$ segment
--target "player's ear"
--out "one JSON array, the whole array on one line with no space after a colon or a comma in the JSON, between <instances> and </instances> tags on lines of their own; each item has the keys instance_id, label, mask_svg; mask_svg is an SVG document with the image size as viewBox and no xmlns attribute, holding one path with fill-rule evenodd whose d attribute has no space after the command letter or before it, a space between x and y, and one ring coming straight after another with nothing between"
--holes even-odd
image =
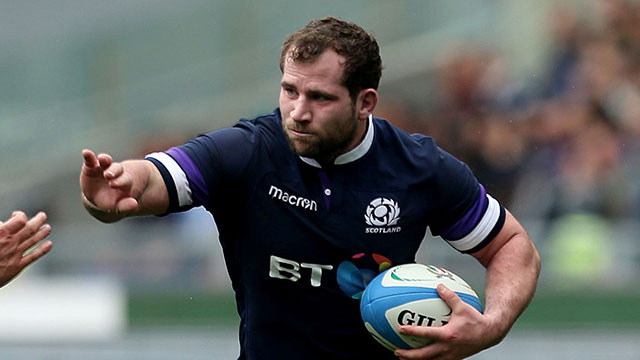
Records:
<instances>
[{"instance_id":1,"label":"player's ear","mask_svg":"<svg viewBox=\"0 0 640 360\"><path fill-rule=\"evenodd\" d=\"M374 109L377 104L378 96L376 90L371 88L361 90L358 96L356 103L357 109L356 107L357 115L358 119L367 119Z\"/></svg>"}]
</instances>

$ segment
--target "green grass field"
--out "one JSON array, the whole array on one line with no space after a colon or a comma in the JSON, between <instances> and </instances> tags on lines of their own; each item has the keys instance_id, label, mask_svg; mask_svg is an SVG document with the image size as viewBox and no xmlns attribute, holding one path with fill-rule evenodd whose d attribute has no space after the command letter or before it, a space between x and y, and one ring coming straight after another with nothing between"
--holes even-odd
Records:
<instances>
[{"instance_id":1,"label":"green grass field","mask_svg":"<svg viewBox=\"0 0 640 360\"><path fill-rule=\"evenodd\" d=\"M128 315L131 327L148 326L219 326L223 327L234 326L239 323L239 316L237 315L235 301L232 294L191 294L187 295L171 294L133 294L128 297Z\"/></svg>"},{"instance_id":2,"label":"green grass field","mask_svg":"<svg viewBox=\"0 0 640 360\"><path fill-rule=\"evenodd\" d=\"M640 294L570 293L565 294L544 294L536 296L529 307L517 322L516 326L524 328L569 328L573 329L578 328L584 329L593 328L640 328Z\"/></svg>"},{"instance_id":3,"label":"green grass field","mask_svg":"<svg viewBox=\"0 0 640 360\"><path fill-rule=\"evenodd\" d=\"M584 293L548 294L543 293L536 296L531 304L515 325L518 328L550 329L629 328L640 328L640 294L627 295L623 294L588 294ZM130 327L161 326L218 326L225 327L237 325L239 321L232 294L191 294L187 295L165 294L133 294L129 297L128 308Z\"/></svg>"}]
</instances>

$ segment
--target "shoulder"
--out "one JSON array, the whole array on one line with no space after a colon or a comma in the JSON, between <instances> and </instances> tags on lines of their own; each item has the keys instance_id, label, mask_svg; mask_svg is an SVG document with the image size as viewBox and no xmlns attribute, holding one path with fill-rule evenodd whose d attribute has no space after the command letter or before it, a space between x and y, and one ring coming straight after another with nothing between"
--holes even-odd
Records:
<instances>
[{"instance_id":1,"label":"shoulder","mask_svg":"<svg viewBox=\"0 0 640 360\"><path fill-rule=\"evenodd\" d=\"M464 167L464 164L439 146L433 138L424 134L410 133L396 127L388 121L384 119L374 118L375 133L376 139L376 146L380 149L379 156L392 158L406 162L413 167L420 168L431 171L444 168L457 168Z\"/></svg>"},{"instance_id":2,"label":"shoulder","mask_svg":"<svg viewBox=\"0 0 640 360\"><path fill-rule=\"evenodd\" d=\"M270 113L251 118L242 118L236 124L231 127L214 130L195 139L207 143L213 143L217 147L224 148L228 146L234 147L239 145L244 142L255 143L264 137L268 139L275 139L282 133L279 110L277 109Z\"/></svg>"},{"instance_id":3,"label":"shoulder","mask_svg":"<svg viewBox=\"0 0 640 360\"><path fill-rule=\"evenodd\" d=\"M376 127L376 167L385 169L387 173L394 174L396 178L400 177L413 184L413 188L420 191L431 200L431 204L439 211L436 217L455 218L466 211L473 203L477 197L480 190L479 183L467 165L437 145L433 138L422 134L410 134L394 126L384 119L377 119L374 123Z\"/></svg>"},{"instance_id":4,"label":"shoulder","mask_svg":"<svg viewBox=\"0 0 640 360\"><path fill-rule=\"evenodd\" d=\"M277 107L275 110L269 113L257 116L253 118L243 118L231 129L236 129L255 134L259 136L275 137L279 137L283 135L283 132L281 122L280 112Z\"/></svg>"},{"instance_id":5,"label":"shoulder","mask_svg":"<svg viewBox=\"0 0 640 360\"><path fill-rule=\"evenodd\" d=\"M234 159L240 156L247 156L263 145L272 146L280 142L285 141L283 132L280 123L280 118L278 109L270 113L251 118L246 118L240 119L234 126L214 130L200 135L190 140L181 147L189 153L201 157L207 157L211 156L220 159L227 157Z\"/></svg>"}]
</instances>

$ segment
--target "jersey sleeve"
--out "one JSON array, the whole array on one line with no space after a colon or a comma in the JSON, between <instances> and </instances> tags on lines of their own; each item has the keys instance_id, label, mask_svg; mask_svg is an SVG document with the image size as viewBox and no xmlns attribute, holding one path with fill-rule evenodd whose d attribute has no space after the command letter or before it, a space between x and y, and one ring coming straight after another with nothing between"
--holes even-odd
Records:
<instances>
[{"instance_id":1,"label":"jersey sleeve","mask_svg":"<svg viewBox=\"0 0 640 360\"><path fill-rule=\"evenodd\" d=\"M170 203L168 213L182 211L199 206L210 208L214 199L218 198L219 194L224 191L226 184L232 184L247 167L253 153L256 138L252 127L244 125L218 130L195 138L178 147L174 147L166 151L148 154L145 158L153 163L159 169L168 191Z\"/></svg>"},{"instance_id":2,"label":"jersey sleeve","mask_svg":"<svg viewBox=\"0 0 640 360\"><path fill-rule=\"evenodd\" d=\"M477 180L467 165L440 149L439 160L440 171L438 173L436 182L438 207L440 215L435 224L431 228L433 234L441 237L457 250L463 253L474 253L485 247L497 234L501 230L505 220L505 209L499 202L488 194L485 189Z\"/></svg>"}]
</instances>

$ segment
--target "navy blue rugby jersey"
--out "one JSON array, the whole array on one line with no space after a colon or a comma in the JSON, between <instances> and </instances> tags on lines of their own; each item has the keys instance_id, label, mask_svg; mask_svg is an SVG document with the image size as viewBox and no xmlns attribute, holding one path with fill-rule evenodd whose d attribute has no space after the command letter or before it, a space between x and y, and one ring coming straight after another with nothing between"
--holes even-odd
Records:
<instances>
[{"instance_id":1,"label":"navy blue rugby jersey","mask_svg":"<svg viewBox=\"0 0 640 360\"><path fill-rule=\"evenodd\" d=\"M366 330L360 317L358 300L367 281L387 266L412 262L428 227L461 253L480 251L497 233L504 223L504 208L485 192L467 166L438 147L431 138L421 135L410 135L394 127L386 120L370 117L365 138L355 149L338 157L332 167L322 168L315 160L296 156L290 148L281 125L280 113L277 108L273 113L237 123L234 127L215 131L198 137L181 146L147 156L160 170L170 195L170 213L202 205L212 213L217 224L227 267L235 292L241 323L240 333L241 359L395 359L393 353L380 346Z\"/></svg>"}]
</instances>

